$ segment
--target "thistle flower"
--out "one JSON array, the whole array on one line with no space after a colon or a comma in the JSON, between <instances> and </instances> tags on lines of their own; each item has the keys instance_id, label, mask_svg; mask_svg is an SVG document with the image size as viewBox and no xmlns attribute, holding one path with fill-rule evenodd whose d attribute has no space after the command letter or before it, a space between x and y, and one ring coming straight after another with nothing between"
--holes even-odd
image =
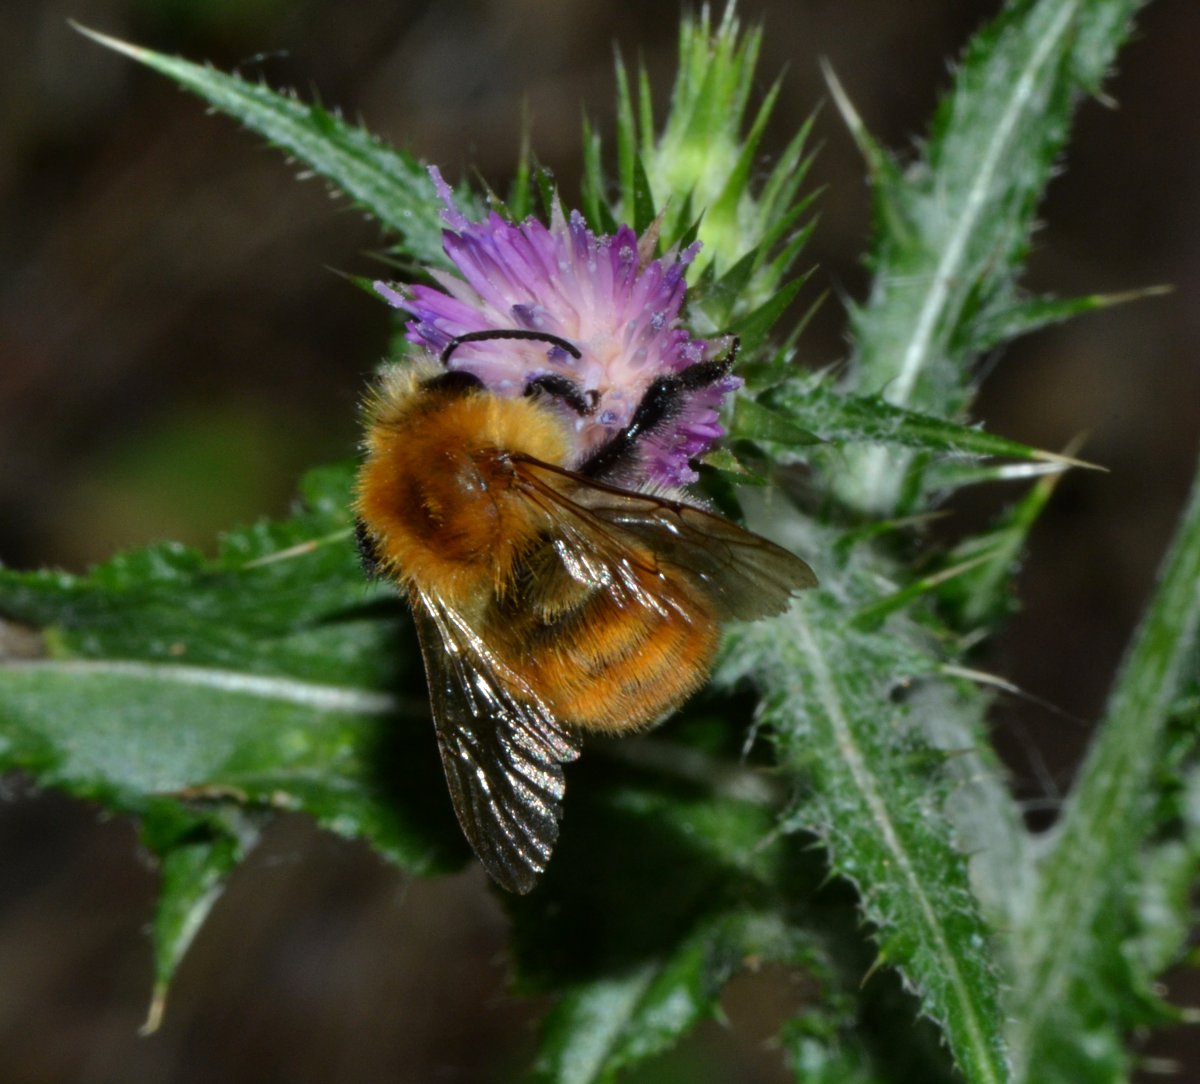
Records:
<instances>
[{"instance_id":1,"label":"thistle flower","mask_svg":"<svg viewBox=\"0 0 1200 1084\"><path fill-rule=\"evenodd\" d=\"M578 359L560 346L537 340L497 339L462 343L447 361L448 368L472 373L494 394L519 397L539 377L567 378L590 408L583 416L564 408L564 417L572 426L576 464L626 426L648 387L658 377L680 371L728 349L728 339L696 340L679 323L686 290L684 273L700 248L698 243L660 259L648 258L649 237L639 239L631 227L622 225L611 235L595 236L577 210L566 215L556 202L548 225L531 218L514 225L494 212L481 222L470 222L456 207L451 190L435 168L430 171L443 204L444 250L459 274L431 271L438 288L422 285L399 288L380 282L375 288L388 302L410 314L406 338L438 358L452 340L467 333L509 330L532 331L564 339L579 351ZM724 396L742 384L737 377L729 376L687 394L678 410L640 440L628 484L677 487L697 479L689 460L704 454L724 433L717 416Z\"/></svg>"}]
</instances>

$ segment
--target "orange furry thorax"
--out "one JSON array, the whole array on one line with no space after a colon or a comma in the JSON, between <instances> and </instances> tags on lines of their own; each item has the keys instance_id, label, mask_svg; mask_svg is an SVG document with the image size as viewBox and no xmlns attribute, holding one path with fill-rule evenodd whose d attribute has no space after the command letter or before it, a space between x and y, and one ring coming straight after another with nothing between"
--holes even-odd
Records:
<instances>
[{"instance_id":1,"label":"orange furry thorax","mask_svg":"<svg viewBox=\"0 0 1200 1084\"><path fill-rule=\"evenodd\" d=\"M569 453L565 428L552 411L529 399L501 397L481 391L459 394L422 390L420 371L390 374L368 405L367 458L360 472L356 511L379 544L381 571L394 580L438 593L454 604L465 604L482 592L503 591L511 579L515 566L545 528L545 515L515 491L511 457L516 452L559 466Z\"/></svg>"}]
</instances>

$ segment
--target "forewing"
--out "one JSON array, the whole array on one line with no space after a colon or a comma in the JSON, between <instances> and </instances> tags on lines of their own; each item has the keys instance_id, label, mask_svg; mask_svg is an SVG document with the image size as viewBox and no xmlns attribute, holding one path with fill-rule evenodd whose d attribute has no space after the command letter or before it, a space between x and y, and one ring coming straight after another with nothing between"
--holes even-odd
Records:
<instances>
[{"instance_id":1,"label":"forewing","mask_svg":"<svg viewBox=\"0 0 1200 1084\"><path fill-rule=\"evenodd\" d=\"M656 496L622 489L531 459L518 462L518 471L538 501L556 506L555 520L564 538L573 544L582 563L601 561L612 568L634 559L641 550L649 551L659 566L673 566L686 572L708 593L718 619L749 620L783 612L796 592L816 585L817 579L808 564L787 550L727 520L695 506Z\"/></svg>"},{"instance_id":2,"label":"forewing","mask_svg":"<svg viewBox=\"0 0 1200 1084\"><path fill-rule=\"evenodd\" d=\"M433 716L444 770L456 814L467 839L492 878L508 891L527 893L546 866L558 835L565 784L562 765L579 755L578 741L557 722L531 689L518 696L509 689L522 683L492 654L462 616L433 595L413 593L412 609L424 660Z\"/></svg>"}]
</instances>

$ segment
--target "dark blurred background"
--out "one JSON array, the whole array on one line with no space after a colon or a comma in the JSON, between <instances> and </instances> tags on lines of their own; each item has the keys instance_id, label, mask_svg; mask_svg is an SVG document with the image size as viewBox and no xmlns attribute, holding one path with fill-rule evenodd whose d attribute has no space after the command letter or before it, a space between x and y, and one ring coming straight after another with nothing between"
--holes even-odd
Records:
<instances>
[{"instance_id":1,"label":"dark blurred background","mask_svg":"<svg viewBox=\"0 0 1200 1084\"><path fill-rule=\"evenodd\" d=\"M587 0L209 0L3 0L0 24L0 562L81 569L119 548L172 537L208 548L219 529L287 509L298 472L353 452L357 395L388 341L389 312L330 271L375 272L379 231L252 137L160 78L73 33L66 20L321 97L457 178L471 164L501 189L513 168L523 100L534 118L534 147L570 196L576 187L581 107L606 131L612 112L612 43L647 65L662 103L672 74L678 3ZM0 1074L12 1084L228 1081L507 1080L530 1052L539 1009L505 993L504 919L479 872L412 884L364 848L314 832L302 818L281 821L230 887L180 970L162 1032L138 1039L151 981L147 924L155 881L130 823L11 780L0 804ZM997 733L1033 815L1044 817L1068 782L1179 512L1200 444L1200 84L1195 71L1200 5L1162 0L1149 6L1107 89L1116 107L1089 102L1046 204L1026 285L1067 295L1173 283L1174 294L1112 309L1018 343L997 359L977 411L992 430L1054 450L1088 430L1087 456L1112 470L1068 476L1039 527L1019 587L1025 604L988 663L1064 714L1015 701L997 706ZM1000 8L996 0L744 0L742 17L766 20L761 85L788 69L771 137L778 146L826 95L816 62L827 56L875 135L899 150L922 132L953 58L972 30ZM707 1026L645 1080L773 1082L787 1078L767 1039L796 997L789 975L739 979L724 1000L729 1024ZM815 289L861 298L869 210L862 165L833 108L818 118L821 223L808 257L819 265ZM802 345L807 362L824 365L845 355L843 312L838 301L826 305ZM959 523L978 523L1012 494L999 491L961 503ZM1145 1053L1200 1064L1185 1036L1157 1038Z\"/></svg>"}]
</instances>

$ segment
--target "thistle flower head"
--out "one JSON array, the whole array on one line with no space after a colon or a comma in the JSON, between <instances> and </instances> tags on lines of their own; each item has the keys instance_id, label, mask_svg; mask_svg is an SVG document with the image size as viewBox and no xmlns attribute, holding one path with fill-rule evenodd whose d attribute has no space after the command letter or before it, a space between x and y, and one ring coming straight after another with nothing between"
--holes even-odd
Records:
<instances>
[{"instance_id":1,"label":"thistle flower head","mask_svg":"<svg viewBox=\"0 0 1200 1084\"><path fill-rule=\"evenodd\" d=\"M562 408L573 428L575 464L581 462L626 427L654 379L681 371L722 351L726 341L693 339L679 321L686 290L684 274L699 245L660 259L649 259L632 228L622 225L611 235L595 236L576 210L566 216L556 203L548 226L532 218L515 225L493 212L482 222L471 222L457 209L449 187L435 169L430 171L443 202L444 250L458 273L430 272L438 287L419 285L400 290L379 282L375 288L392 304L410 314L406 338L439 358L451 341L467 333L516 330L553 336L572 345L580 356L548 341L499 338L460 343L446 363L449 368L473 373L494 394L519 397L538 378L566 378L589 408L585 414ZM631 483L679 486L697 478L688 461L706 452L723 433L717 414L724 395L741 384L730 376L684 395L678 408L638 440Z\"/></svg>"}]
</instances>

